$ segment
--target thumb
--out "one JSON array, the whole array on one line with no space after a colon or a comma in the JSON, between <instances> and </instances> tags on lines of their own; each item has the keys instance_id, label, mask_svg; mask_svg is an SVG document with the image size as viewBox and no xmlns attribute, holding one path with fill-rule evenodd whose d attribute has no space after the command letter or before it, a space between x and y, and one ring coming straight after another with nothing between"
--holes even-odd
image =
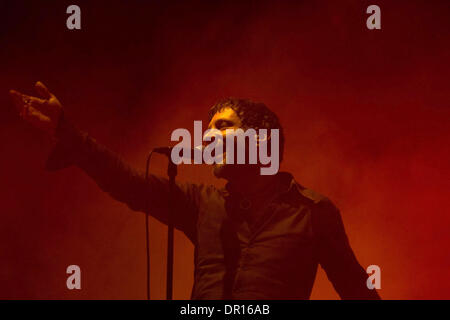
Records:
<instances>
[{"instance_id":1,"label":"thumb","mask_svg":"<svg viewBox=\"0 0 450 320\"><path fill-rule=\"evenodd\" d=\"M37 81L35 85L35 88L39 95L40 94L43 98L47 99L49 99L53 96L52 95L47 88L42 82L38 81Z\"/></svg>"}]
</instances>

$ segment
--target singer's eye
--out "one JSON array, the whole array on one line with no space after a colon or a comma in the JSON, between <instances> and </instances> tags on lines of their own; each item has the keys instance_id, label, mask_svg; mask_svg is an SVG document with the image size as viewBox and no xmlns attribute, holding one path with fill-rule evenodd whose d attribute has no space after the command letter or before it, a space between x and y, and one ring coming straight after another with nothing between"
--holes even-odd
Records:
<instances>
[{"instance_id":1,"label":"singer's eye","mask_svg":"<svg viewBox=\"0 0 450 320\"><path fill-rule=\"evenodd\" d=\"M230 121L226 120L218 120L216 123L216 128L220 130L222 130L226 128L233 127L234 124Z\"/></svg>"}]
</instances>

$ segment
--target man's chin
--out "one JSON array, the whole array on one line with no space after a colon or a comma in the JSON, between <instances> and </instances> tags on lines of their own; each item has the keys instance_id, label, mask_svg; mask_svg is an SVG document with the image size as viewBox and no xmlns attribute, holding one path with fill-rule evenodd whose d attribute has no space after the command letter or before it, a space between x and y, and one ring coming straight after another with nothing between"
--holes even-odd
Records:
<instances>
[{"instance_id":1,"label":"man's chin","mask_svg":"<svg viewBox=\"0 0 450 320\"><path fill-rule=\"evenodd\" d=\"M216 178L221 178L229 180L231 172L232 171L229 165L227 167L226 162L226 153L225 151L222 155L222 163L214 163L213 166L213 173Z\"/></svg>"},{"instance_id":2,"label":"man's chin","mask_svg":"<svg viewBox=\"0 0 450 320\"><path fill-rule=\"evenodd\" d=\"M216 178L222 178L227 179L227 173L228 169L226 165L224 164L214 164L213 167L213 173Z\"/></svg>"},{"instance_id":3,"label":"man's chin","mask_svg":"<svg viewBox=\"0 0 450 320\"><path fill-rule=\"evenodd\" d=\"M222 164L214 164L213 169L213 174L214 174L216 178L220 178L228 180L235 180L236 177L239 176L239 167L236 165L228 165L224 163Z\"/></svg>"},{"instance_id":4,"label":"man's chin","mask_svg":"<svg viewBox=\"0 0 450 320\"><path fill-rule=\"evenodd\" d=\"M242 165L228 164L225 163L221 164L213 164L213 173L216 178L220 178L228 180L228 181L244 179L249 177L257 171L259 172L259 169L256 167L246 165Z\"/></svg>"}]
</instances>

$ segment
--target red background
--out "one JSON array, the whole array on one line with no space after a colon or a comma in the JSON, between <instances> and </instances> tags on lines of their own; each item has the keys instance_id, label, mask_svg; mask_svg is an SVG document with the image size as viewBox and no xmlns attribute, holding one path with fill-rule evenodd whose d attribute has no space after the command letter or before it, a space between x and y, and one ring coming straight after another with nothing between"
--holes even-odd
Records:
<instances>
[{"instance_id":1,"label":"red background","mask_svg":"<svg viewBox=\"0 0 450 320\"><path fill-rule=\"evenodd\" d=\"M1 106L0 149L0 298L65 299L145 299L145 240L144 215L130 211L126 205L114 201L76 167L49 174L42 169L52 145L47 138L20 120L6 93L12 87L32 94L34 81L41 80L59 97L73 121L100 141L119 153L134 166L144 168L146 153L152 146L167 145L172 130L182 127L192 129L194 120L206 120L207 109L218 99L229 96L245 97L264 102L280 116L286 135L286 153L282 169L291 171L300 183L328 196L340 208L349 238L360 263L365 267L374 264L381 266L381 296L386 299L449 299L449 170L449 57L450 1L225 1L139 1L77 2L82 12L82 31L68 31L65 26L67 1L24 2L3 0L0 5L0 102ZM183 235L176 232L174 298L189 298L193 277L193 248ZM152 298L165 298L165 227L151 218ZM182 166L178 179L215 182L209 169L199 166ZM335 299L337 295L320 268L312 299ZM66 266L78 264L82 272L82 291L66 289ZM382 30L366 29L366 7L377 3L381 8ZM152 172L165 173L165 159L154 158Z\"/></svg>"}]
</instances>

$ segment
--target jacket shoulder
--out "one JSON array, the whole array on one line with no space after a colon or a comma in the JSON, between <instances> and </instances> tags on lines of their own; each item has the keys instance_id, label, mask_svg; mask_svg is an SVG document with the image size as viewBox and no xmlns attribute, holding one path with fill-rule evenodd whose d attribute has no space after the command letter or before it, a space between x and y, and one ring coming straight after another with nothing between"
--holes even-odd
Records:
<instances>
[{"instance_id":1,"label":"jacket shoulder","mask_svg":"<svg viewBox=\"0 0 450 320\"><path fill-rule=\"evenodd\" d=\"M306 199L316 204L317 204L324 201L330 201L327 197L311 189L304 187L299 184L297 184L299 193Z\"/></svg>"},{"instance_id":2,"label":"jacket shoulder","mask_svg":"<svg viewBox=\"0 0 450 320\"><path fill-rule=\"evenodd\" d=\"M294 187L297 191L301 198L312 205L325 204L329 204L333 205L330 199L316 191L305 187L298 183L299 182L293 182L295 183Z\"/></svg>"},{"instance_id":3,"label":"jacket shoulder","mask_svg":"<svg viewBox=\"0 0 450 320\"><path fill-rule=\"evenodd\" d=\"M327 197L314 190L307 188L297 183L296 184L296 188L298 192L304 203L306 203L310 208L314 208L314 211L327 212L331 212L335 213L340 211L333 202Z\"/></svg>"}]
</instances>

